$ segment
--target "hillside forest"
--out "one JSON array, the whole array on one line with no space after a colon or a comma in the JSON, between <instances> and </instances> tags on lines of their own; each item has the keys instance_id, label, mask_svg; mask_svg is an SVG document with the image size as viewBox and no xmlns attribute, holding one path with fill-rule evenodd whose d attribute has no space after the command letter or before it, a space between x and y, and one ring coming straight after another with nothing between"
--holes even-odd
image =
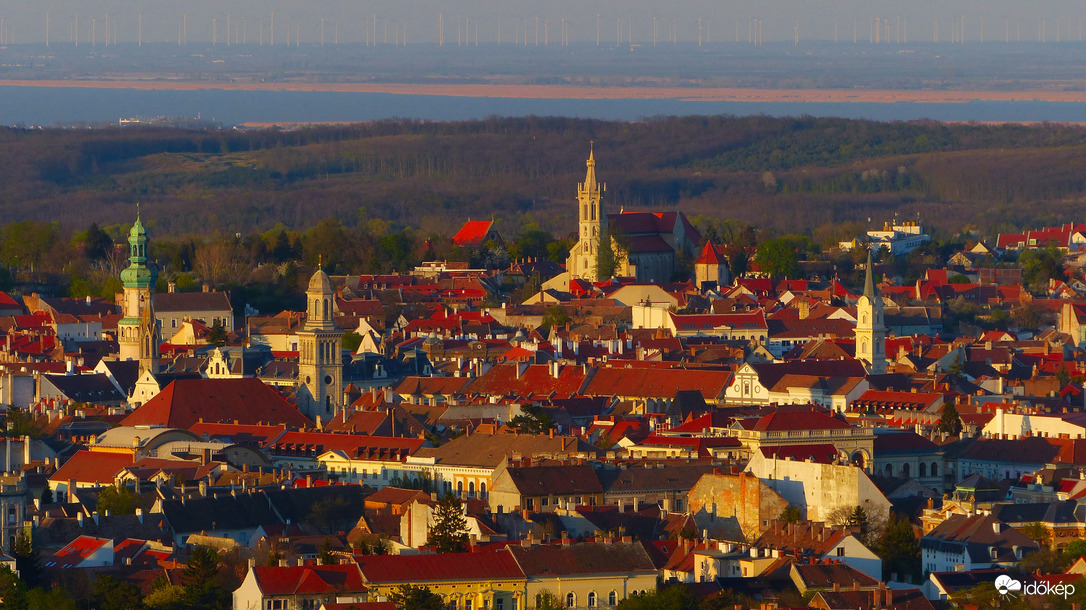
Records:
<instances>
[{"instance_id":1,"label":"hillside forest","mask_svg":"<svg viewBox=\"0 0 1086 610\"><path fill-rule=\"evenodd\" d=\"M123 238L139 204L160 268L184 290L205 282L220 287L281 284L286 293L320 258L331 273L400 272L424 260L447 258L494 266L525 257L545 257L563 263L575 221L573 201L590 143L594 142L598 179L607 184L607 210L682 210L706 234L739 250L786 250L800 259L812 258L886 220L921 220L936 240L902 271L907 277L951 253L955 245L1001 232L1081 219L1086 185L1081 168L1086 157L1086 128L1069 125L995 125L723 116L649 119L633 122L528 117L449 123L398 121L285 130L182 130L139 128L87 130L0 129L0 286L33 285L47 292L111 295L124 259ZM466 252L452 245L449 237L467 219L494 219L508 244L502 249ZM784 276L798 268L784 263Z\"/></svg>"}]
</instances>

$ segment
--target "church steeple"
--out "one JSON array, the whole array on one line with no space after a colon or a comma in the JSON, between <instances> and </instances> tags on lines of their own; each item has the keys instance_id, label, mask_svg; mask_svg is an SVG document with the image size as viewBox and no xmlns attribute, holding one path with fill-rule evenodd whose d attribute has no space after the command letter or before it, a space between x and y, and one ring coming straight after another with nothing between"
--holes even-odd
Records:
<instances>
[{"instance_id":1,"label":"church steeple","mask_svg":"<svg viewBox=\"0 0 1086 610\"><path fill-rule=\"evenodd\" d=\"M607 185L601 185L596 179L594 152L594 143L590 143L590 153L586 163L586 173L584 182L578 184L577 200L578 204L578 242L573 248L567 261L567 268L572 278L582 278L591 281L598 281L606 278L598 278L598 258L601 236L607 233L607 218L602 205L602 195Z\"/></svg>"},{"instance_id":2,"label":"church steeple","mask_svg":"<svg viewBox=\"0 0 1086 610\"><path fill-rule=\"evenodd\" d=\"M148 264L147 250L149 239L137 208L137 217L129 233L128 241L130 249L129 266L121 272L120 277L123 285L122 318L118 323L118 338L119 356L122 360L129 359L138 361L140 371L159 372L159 345L161 341L160 325L154 313L154 289L157 278L157 269Z\"/></svg>"},{"instance_id":3,"label":"church steeple","mask_svg":"<svg viewBox=\"0 0 1086 610\"><path fill-rule=\"evenodd\" d=\"M875 286L873 278L873 258L870 249L868 255L864 290L857 302L856 353L856 358L865 362L871 374L885 374L886 366L885 341L886 333L883 316L883 301Z\"/></svg>"}]
</instances>

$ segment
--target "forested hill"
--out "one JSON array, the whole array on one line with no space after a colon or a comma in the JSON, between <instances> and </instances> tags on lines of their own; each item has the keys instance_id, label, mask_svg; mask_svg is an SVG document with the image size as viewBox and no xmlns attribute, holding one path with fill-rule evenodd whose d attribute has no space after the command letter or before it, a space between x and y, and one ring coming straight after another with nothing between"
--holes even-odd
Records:
<instances>
[{"instance_id":1,"label":"forested hill","mask_svg":"<svg viewBox=\"0 0 1086 610\"><path fill-rule=\"evenodd\" d=\"M520 118L451 123L396 121L284 131L190 131L147 129L59 130L0 130L0 204L5 222L31 219L60 222L70 227L129 222L137 201L159 235L264 230L279 222L300 230L332 215L348 226L376 217L441 235L452 233L463 219L495 217L512 234L530 218L557 234L574 228L573 200L591 140L595 142L598 178L606 184L609 209L680 209L688 213L736 218L768 229L814 233L841 222L891 219L894 213L955 233L968 225L991 233L1003 227L1082 220L1086 173L1086 129L1077 126L944 124L928 122L888 123L839 119L747 117L685 117L616 122L555 118Z\"/></svg>"}]
</instances>

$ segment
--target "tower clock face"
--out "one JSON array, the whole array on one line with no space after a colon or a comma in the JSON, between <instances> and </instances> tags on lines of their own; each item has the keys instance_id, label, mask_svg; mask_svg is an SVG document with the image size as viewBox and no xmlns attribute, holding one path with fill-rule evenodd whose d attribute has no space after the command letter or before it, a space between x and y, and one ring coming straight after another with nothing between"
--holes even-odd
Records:
<instances>
[{"instance_id":1,"label":"tower clock face","mask_svg":"<svg viewBox=\"0 0 1086 610\"><path fill-rule=\"evenodd\" d=\"M328 375L324 376L324 381L326 385L331 385L334 381L332 376Z\"/></svg>"}]
</instances>

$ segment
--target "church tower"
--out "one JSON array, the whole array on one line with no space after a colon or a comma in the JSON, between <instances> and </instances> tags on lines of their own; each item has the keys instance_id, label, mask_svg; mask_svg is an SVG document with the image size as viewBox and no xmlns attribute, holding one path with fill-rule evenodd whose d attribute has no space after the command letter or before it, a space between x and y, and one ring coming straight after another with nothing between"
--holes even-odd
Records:
<instances>
[{"instance_id":1,"label":"church tower","mask_svg":"<svg viewBox=\"0 0 1086 610\"><path fill-rule=\"evenodd\" d=\"M600 237L607 233L607 219L602 206L602 194L607 188L596 181L594 151L591 147L586 164L587 168L584 182L578 185L578 210L579 214L578 231L578 241L568 257L566 266L571 279L579 278L594 282L599 281L598 272Z\"/></svg>"},{"instance_id":2,"label":"church tower","mask_svg":"<svg viewBox=\"0 0 1086 610\"><path fill-rule=\"evenodd\" d=\"M123 284L122 318L118 323L118 334L119 356L121 360L137 360L141 375L144 371L159 372L161 334L159 324L154 314L154 289L157 278L157 270L148 265L147 253L148 237L137 210L137 218L130 231L128 240L130 248L129 266L121 272L120 277Z\"/></svg>"},{"instance_id":3,"label":"church tower","mask_svg":"<svg viewBox=\"0 0 1086 610\"><path fill-rule=\"evenodd\" d=\"M882 374L886 372L886 363L885 342L886 332L884 324L883 307L883 300L873 284L873 264L870 250L868 256L864 291L857 303L856 350L856 358L868 364L868 369L871 374Z\"/></svg>"},{"instance_id":4,"label":"church tower","mask_svg":"<svg viewBox=\"0 0 1086 610\"><path fill-rule=\"evenodd\" d=\"M333 316L333 302L334 294L329 276L319 268L311 278L306 292L307 302L307 320L302 330L298 332L299 342L299 379L302 384L297 393L298 407L306 415L315 421L318 416L327 421L341 409L343 399L342 332L335 326Z\"/></svg>"}]
</instances>

